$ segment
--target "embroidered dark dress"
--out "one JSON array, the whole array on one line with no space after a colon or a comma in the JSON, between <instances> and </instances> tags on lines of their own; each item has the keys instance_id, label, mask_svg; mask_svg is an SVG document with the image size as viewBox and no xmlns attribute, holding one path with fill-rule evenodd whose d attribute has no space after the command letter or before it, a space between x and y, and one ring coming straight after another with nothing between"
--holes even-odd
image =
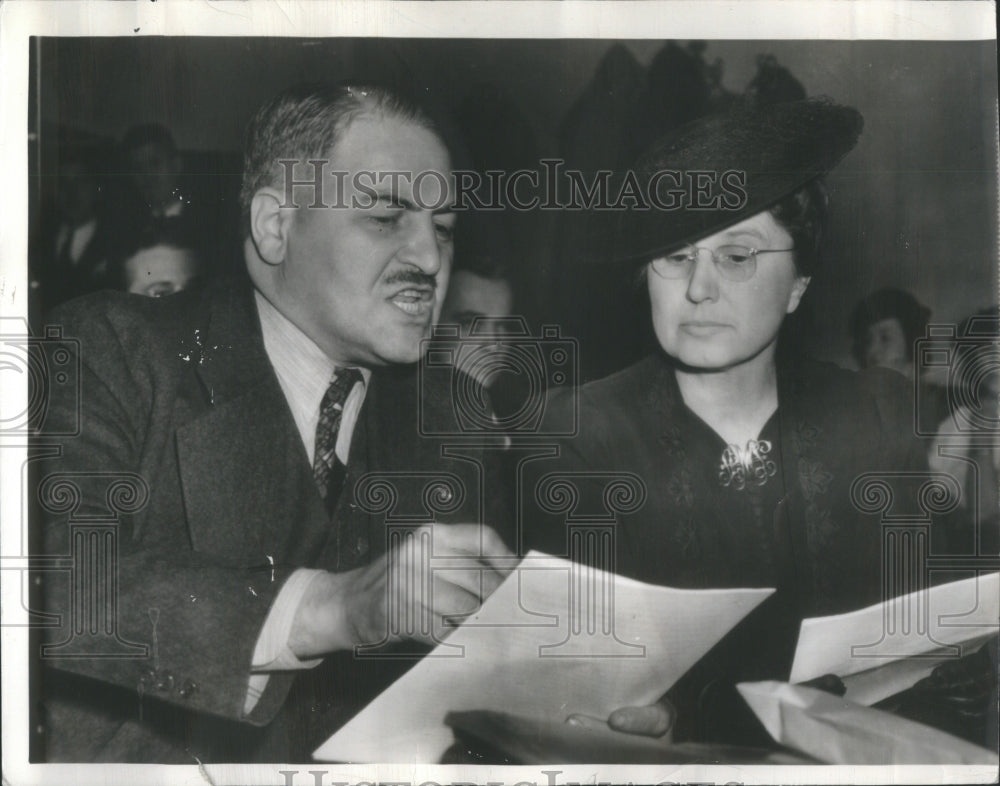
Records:
<instances>
[{"instance_id":1,"label":"embroidered dark dress","mask_svg":"<svg viewBox=\"0 0 1000 786\"><path fill-rule=\"evenodd\" d=\"M771 445L764 459L773 462L773 474L760 485L750 473L742 490L719 479L725 442L683 404L669 360L656 353L624 371L578 389L580 435L564 444L557 472L632 472L644 482L648 499L639 510L619 516L615 534L616 572L647 582L687 588L776 586L777 592L750 615L676 685L669 695L679 710L675 738L760 744L768 739L731 688L740 680L787 679L800 622L805 617L842 612L880 600L881 527L878 515L861 513L851 501L851 484L862 472L925 470L923 447L910 437L912 397L902 376L880 370L858 374L806 359L778 369L779 406L758 437ZM540 512L528 519L530 544L555 554L567 554L565 520ZM569 406L566 399L552 402L553 407Z\"/></svg>"}]
</instances>

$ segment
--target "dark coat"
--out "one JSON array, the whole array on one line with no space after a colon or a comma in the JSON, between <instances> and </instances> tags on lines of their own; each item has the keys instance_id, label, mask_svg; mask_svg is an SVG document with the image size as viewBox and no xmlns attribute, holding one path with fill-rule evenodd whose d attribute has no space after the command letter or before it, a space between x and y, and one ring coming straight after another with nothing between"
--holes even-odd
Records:
<instances>
[{"instance_id":1,"label":"dark coat","mask_svg":"<svg viewBox=\"0 0 1000 786\"><path fill-rule=\"evenodd\" d=\"M912 438L912 397L902 376L882 370L858 374L807 359L779 369L779 407L760 435L771 442L775 474L761 487L751 482L741 491L720 484L720 461L725 442L683 404L670 363L657 353L622 371L578 390L579 436L564 443L558 463L540 462L536 472L594 473L599 485L608 472L632 473L639 478L646 500L636 509L619 514L613 535L616 573L652 583L682 588L773 587L778 588L677 685L670 695L679 710L677 737L766 744L768 737L748 730L733 708L731 685L744 680L787 679L800 621L805 617L839 613L881 600L882 529L878 513L863 513L852 500L851 483L864 472L925 472L924 448ZM567 553L566 519L540 511L533 518L533 545L556 554ZM580 506L602 494L592 478L577 475ZM716 713L709 706L723 683L729 695ZM551 405L557 409L571 404L567 396ZM910 490L897 489L900 502Z\"/></svg>"},{"instance_id":2,"label":"dark coat","mask_svg":"<svg viewBox=\"0 0 1000 786\"><path fill-rule=\"evenodd\" d=\"M407 515L440 521L496 521L488 506L491 470L481 452L469 451L470 461L443 457L442 441L423 437L418 426L421 416L439 432L454 422L445 378L425 377L419 392L416 366L375 371L353 438L345 485L331 526L315 485L302 441L266 353L251 292L245 286L219 287L158 300L107 292L73 302L52 316L67 338L79 340L82 397L55 393L46 422L49 432L66 430L80 407L80 436L60 440L61 456L45 463L43 474L72 472L81 497L75 516L107 513L107 475L137 474L149 488L148 503L119 519L117 571L117 635L120 640L149 648L146 658L42 658L55 670L42 673L47 703L44 749L51 760L158 761L287 761L307 753L301 729L289 716L289 691L296 673L275 673L250 716L243 714L251 657L262 623L285 579L298 566L345 570L367 562L386 549L386 519ZM347 658L340 658L332 684L341 695L325 703L340 723L399 671L399 666ZM45 638L51 644L69 636L67 574L44 575L46 610L62 614L62 625ZM45 547L48 554L69 554L66 510L44 515ZM450 473L461 488L453 504L431 509L427 474ZM388 511L374 492L367 497L357 482L370 472L389 473L399 498Z\"/></svg>"},{"instance_id":3,"label":"dark coat","mask_svg":"<svg viewBox=\"0 0 1000 786\"><path fill-rule=\"evenodd\" d=\"M76 262L72 263L60 256L57 246L61 229L65 226L55 221L46 221L32 240L29 258L29 273L32 289L32 304L37 313L31 316L40 316L67 300L105 288L113 288L119 286L114 269L116 252L114 233L109 219L103 214L96 217L96 226L93 234Z\"/></svg>"}]
</instances>

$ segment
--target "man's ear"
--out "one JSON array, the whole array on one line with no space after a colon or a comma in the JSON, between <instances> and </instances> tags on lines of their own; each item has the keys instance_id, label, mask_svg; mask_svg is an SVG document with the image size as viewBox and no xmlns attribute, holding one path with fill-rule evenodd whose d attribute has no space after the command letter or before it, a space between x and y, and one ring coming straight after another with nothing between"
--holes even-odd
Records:
<instances>
[{"instance_id":1,"label":"man's ear","mask_svg":"<svg viewBox=\"0 0 1000 786\"><path fill-rule=\"evenodd\" d=\"M796 310L811 281L811 277L800 276L795 279L790 295L786 313L791 313Z\"/></svg>"},{"instance_id":2,"label":"man's ear","mask_svg":"<svg viewBox=\"0 0 1000 786\"><path fill-rule=\"evenodd\" d=\"M292 211L281 209L282 194L275 189L265 187L258 190L252 199L250 207L250 226L252 239L259 255L268 265L280 265L285 261L288 227L293 217Z\"/></svg>"}]
</instances>

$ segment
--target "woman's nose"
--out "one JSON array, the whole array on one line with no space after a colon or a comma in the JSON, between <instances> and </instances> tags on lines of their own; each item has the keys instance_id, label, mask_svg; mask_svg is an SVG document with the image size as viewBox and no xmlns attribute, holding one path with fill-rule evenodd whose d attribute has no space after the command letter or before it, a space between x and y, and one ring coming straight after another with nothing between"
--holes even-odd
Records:
<instances>
[{"instance_id":1,"label":"woman's nose","mask_svg":"<svg viewBox=\"0 0 1000 786\"><path fill-rule=\"evenodd\" d=\"M699 249L695 252L697 256L689 280L686 295L691 302L698 303L705 301L715 301L718 297L718 275L713 258L708 251Z\"/></svg>"}]
</instances>

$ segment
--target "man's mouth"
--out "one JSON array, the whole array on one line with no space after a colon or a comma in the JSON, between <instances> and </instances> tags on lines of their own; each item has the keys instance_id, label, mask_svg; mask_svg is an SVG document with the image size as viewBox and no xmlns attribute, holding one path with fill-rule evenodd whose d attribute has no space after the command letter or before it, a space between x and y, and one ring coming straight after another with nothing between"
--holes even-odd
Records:
<instances>
[{"instance_id":1,"label":"man's mouth","mask_svg":"<svg viewBox=\"0 0 1000 786\"><path fill-rule=\"evenodd\" d=\"M398 292L389 298L391 303L409 316L421 317L430 313L434 304L434 290L429 288L408 288Z\"/></svg>"}]
</instances>

